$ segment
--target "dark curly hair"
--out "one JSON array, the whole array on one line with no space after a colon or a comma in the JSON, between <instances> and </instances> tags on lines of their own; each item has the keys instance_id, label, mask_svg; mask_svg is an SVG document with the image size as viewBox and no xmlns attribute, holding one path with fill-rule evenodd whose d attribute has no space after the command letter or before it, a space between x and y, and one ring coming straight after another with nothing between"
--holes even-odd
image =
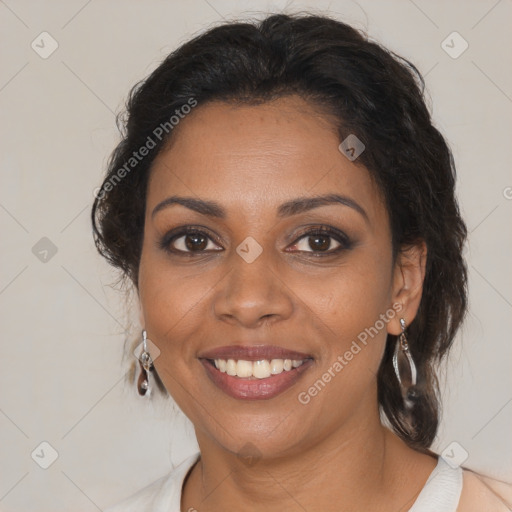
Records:
<instances>
[{"instance_id":1,"label":"dark curly hair","mask_svg":"<svg viewBox=\"0 0 512 512\"><path fill-rule=\"evenodd\" d=\"M147 183L153 160L173 137L169 120L195 102L200 105L213 100L244 104L255 104L294 94L318 106L335 122L341 140L353 133L367 146L357 162L367 168L385 198L392 232L393 257L410 244L425 241L428 250L423 292L417 316L408 327L409 347L418 368L418 394L411 411L405 407L392 364L392 358L397 336L389 335L378 375L378 398L381 409L397 434L414 448L427 452L437 433L440 404L436 367L450 347L467 311L467 268L462 255L467 229L460 215L455 193L456 172L451 152L440 132L434 127L424 99L424 79L413 64L369 39L351 26L326 16L275 14L255 23L231 22L217 26L188 41L168 56L146 79L134 86L127 103L127 114L122 129L123 138L111 156L106 176L92 207L92 220L95 243L100 253L137 287L143 235ZM153 146L144 159L133 161L135 152L151 139ZM155 127L166 126L165 136L155 137ZM136 166L131 171L126 165L129 161Z\"/></svg>"}]
</instances>

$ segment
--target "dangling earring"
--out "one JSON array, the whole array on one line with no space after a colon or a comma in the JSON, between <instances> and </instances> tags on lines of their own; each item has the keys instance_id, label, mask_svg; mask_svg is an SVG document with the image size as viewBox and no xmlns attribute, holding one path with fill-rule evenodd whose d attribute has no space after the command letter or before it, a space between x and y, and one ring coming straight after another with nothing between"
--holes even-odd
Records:
<instances>
[{"instance_id":1,"label":"dangling earring","mask_svg":"<svg viewBox=\"0 0 512 512\"><path fill-rule=\"evenodd\" d=\"M139 358L139 362L141 370L137 383L137 388L139 395L144 396L149 396L151 393L151 387L149 377L149 373L153 368L153 362L147 348L147 335L146 330L142 330L143 346L143 350Z\"/></svg>"},{"instance_id":2,"label":"dangling earring","mask_svg":"<svg viewBox=\"0 0 512 512\"><path fill-rule=\"evenodd\" d=\"M402 331L397 341L393 358L393 364L398 381L401 387L402 395L406 406L409 410L413 406L413 402L417 397L416 382L417 384L417 370L413 359L410 353L405 332L406 326L404 318L400 318L400 323Z\"/></svg>"}]
</instances>

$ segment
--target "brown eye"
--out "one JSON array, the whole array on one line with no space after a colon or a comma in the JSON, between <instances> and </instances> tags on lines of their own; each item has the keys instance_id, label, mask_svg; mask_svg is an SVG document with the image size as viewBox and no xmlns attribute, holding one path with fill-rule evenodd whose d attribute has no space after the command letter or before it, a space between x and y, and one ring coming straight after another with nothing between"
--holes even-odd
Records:
<instances>
[{"instance_id":1,"label":"brown eye","mask_svg":"<svg viewBox=\"0 0 512 512\"><path fill-rule=\"evenodd\" d=\"M305 251L309 249L314 252L327 252L330 250L335 250L342 245L338 242L333 240L332 236L321 234L317 234L313 235L309 235L302 237L301 241L295 244L298 248L298 250ZM333 241L339 245L331 248Z\"/></svg>"},{"instance_id":2,"label":"brown eye","mask_svg":"<svg viewBox=\"0 0 512 512\"><path fill-rule=\"evenodd\" d=\"M211 237L206 233L202 231L189 229L185 229L177 233L172 233L164 236L160 243L161 248L170 252L177 253L198 253L215 251L219 250L218 246L213 242Z\"/></svg>"},{"instance_id":3,"label":"brown eye","mask_svg":"<svg viewBox=\"0 0 512 512\"><path fill-rule=\"evenodd\" d=\"M184 236L185 245L188 250L192 251L199 250L203 250L207 248L208 242L208 238L200 234L189 234Z\"/></svg>"},{"instance_id":4,"label":"brown eye","mask_svg":"<svg viewBox=\"0 0 512 512\"><path fill-rule=\"evenodd\" d=\"M337 253L345 249L351 248L352 243L348 237L342 232L335 231L329 228L323 227L317 227L302 234L294 243L291 247L292 250L296 250L318 256L328 255Z\"/></svg>"},{"instance_id":5,"label":"brown eye","mask_svg":"<svg viewBox=\"0 0 512 512\"><path fill-rule=\"evenodd\" d=\"M312 250L317 251L325 251L329 249L331 244L331 237L323 235L315 235L313 236L309 236L308 239L309 246Z\"/></svg>"}]
</instances>

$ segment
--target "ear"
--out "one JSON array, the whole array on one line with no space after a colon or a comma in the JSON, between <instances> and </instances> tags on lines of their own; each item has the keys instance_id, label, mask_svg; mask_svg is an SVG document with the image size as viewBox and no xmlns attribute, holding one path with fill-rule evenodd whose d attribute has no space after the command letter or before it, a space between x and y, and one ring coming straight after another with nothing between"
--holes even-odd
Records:
<instances>
[{"instance_id":1,"label":"ear","mask_svg":"<svg viewBox=\"0 0 512 512\"><path fill-rule=\"evenodd\" d=\"M404 247L398 253L393 273L392 296L392 304L401 304L401 308L396 316L387 323L387 330L389 334L397 335L401 333L400 318L403 318L408 326L412 322L416 315L421 301L427 257L427 249L425 241L421 240L418 243Z\"/></svg>"}]
</instances>

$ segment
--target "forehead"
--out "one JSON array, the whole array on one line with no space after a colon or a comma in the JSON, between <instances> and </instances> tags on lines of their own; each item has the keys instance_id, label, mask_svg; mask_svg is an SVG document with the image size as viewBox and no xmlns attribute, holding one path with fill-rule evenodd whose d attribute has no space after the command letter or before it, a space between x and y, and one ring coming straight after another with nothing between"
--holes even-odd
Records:
<instances>
[{"instance_id":1,"label":"forehead","mask_svg":"<svg viewBox=\"0 0 512 512\"><path fill-rule=\"evenodd\" d=\"M379 191L366 168L351 161L338 149L340 142L335 125L309 103L299 97L288 97L257 105L238 105L222 102L213 102L198 106L182 120L174 133L170 146L161 152L153 163L148 189L147 204L149 209L170 195L196 196L221 202L228 212L261 214L269 209L274 209L287 199L305 196L338 193L349 196L364 206L370 218L382 216L382 203Z\"/></svg>"}]
</instances>

